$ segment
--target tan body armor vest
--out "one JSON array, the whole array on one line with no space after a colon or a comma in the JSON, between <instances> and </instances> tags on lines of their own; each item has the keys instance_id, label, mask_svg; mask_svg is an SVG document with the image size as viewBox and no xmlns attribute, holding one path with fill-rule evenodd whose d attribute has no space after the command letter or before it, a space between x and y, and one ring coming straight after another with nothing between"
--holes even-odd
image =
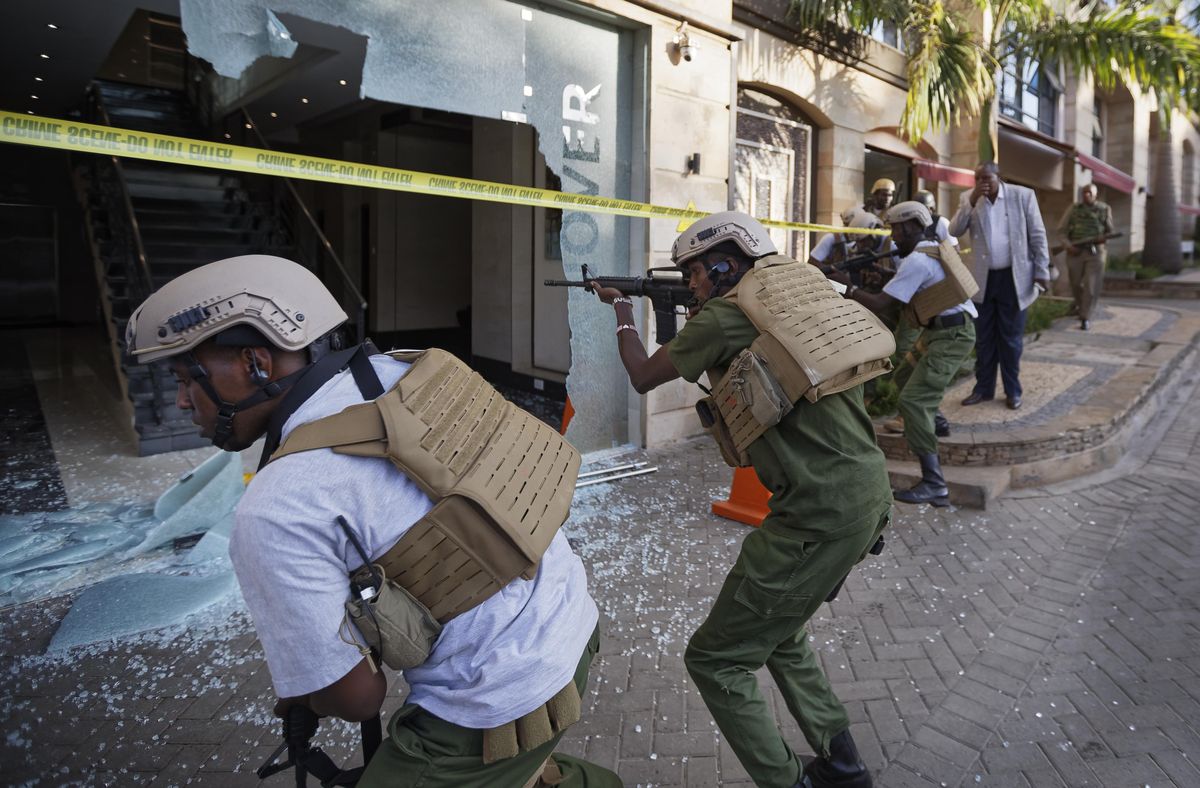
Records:
<instances>
[{"instance_id":1,"label":"tan body armor vest","mask_svg":"<svg viewBox=\"0 0 1200 788\"><path fill-rule=\"evenodd\" d=\"M946 277L941 281L916 293L908 305L917 325L926 327L931 320L942 312L961 304L979 291L979 286L970 270L963 261L956 247L947 241L940 241L936 247L924 247L917 250L939 261Z\"/></svg>"},{"instance_id":2,"label":"tan body armor vest","mask_svg":"<svg viewBox=\"0 0 1200 788\"><path fill-rule=\"evenodd\" d=\"M756 340L732 362L727 372L713 384L712 398L739 457L731 463L728 451L723 453L730 464L748 465L745 451L753 441L775 424L802 398L814 402L827 395L843 391L891 370L890 357L895 351L894 336L875 315L859 303L840 296L818 269L778 254L762 258L724 298L739 307L760 333Z\"/></svg>"},{"instance_id":3,"label":"tan body armor vest","mask_svg":"<svg viewBox=\"0 0 1200 788\"><path fill-rule=\"evenodd\" d=\"M478 374L448 352L434 349L389 354L413 365L394 387L378 398L295 428L270 459L324 447L342 454L388 459L433 499L434 507L374 564L422 603L441 624L485 601L517 577L533 578L539 561L568 515L580 462L579 452L549 426L507 401Z\"/></svg>"}]
</instances>

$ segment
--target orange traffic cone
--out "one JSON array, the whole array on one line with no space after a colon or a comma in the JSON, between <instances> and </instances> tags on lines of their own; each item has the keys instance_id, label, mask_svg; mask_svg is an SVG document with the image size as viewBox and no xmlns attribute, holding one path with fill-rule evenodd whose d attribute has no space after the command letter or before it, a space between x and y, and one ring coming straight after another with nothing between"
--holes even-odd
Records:
<instances>
[{"instance_id":1,"label":"orange traffic cone","mask_svg":"<svg viewBox=\"0 0 1200 788\"><path fill-rule=\"evenodd\" d=\"M569 396L566 399L562 419L560 430L560 434L565 435L571 420L575 412Z\"/></svg>"},{"instance_id":2,"label":"orange traffic cone","mask_svg":"<svg viewBox=\"0 0 1200 788\"><path fill-rule=\"evenodd\" d=\"M767 501L772 494L762 485L753 467L735 469L729 500L712 502L712 510L714 514L758 527L768 513Z\"/></svg>"}]
</instances>

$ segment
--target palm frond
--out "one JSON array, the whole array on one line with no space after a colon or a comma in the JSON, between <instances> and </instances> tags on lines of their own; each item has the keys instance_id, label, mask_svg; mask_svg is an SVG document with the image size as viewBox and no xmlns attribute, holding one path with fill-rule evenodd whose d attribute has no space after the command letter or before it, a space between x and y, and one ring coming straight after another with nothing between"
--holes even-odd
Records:
<instances>
[{"instance_id":1,"label":"palm frond","mask_svg":"<svg viewBox=\"0 0 1200 788\"><path fill-rule=\"evenodd\" d=\"M1163 104L1168 107L1183 103L1195 107L1200 99L1200 88L1194 75L1200 72L1200 37L1160 9L1149 6L1134 7L1126 5L1113 8L1098 6L1090 8L1078 18L1070 19L1055 15L1048 18L1018 15L1010 16L1013 26L1006 34L996 55L1000 58L1010 55L1033 58L1043 63L1056 62L1070 66L1078 73L1090 73L1101 87L1110 88L1120 81L1157 94Z\"/></svg>"},{"instance_id":2,"label":"palm frond","mask_svg":"<svg viewBox=\"0 0 1200 788\"><path fill-rule=\"evenodd\" d=\"M976 115L983 111L994 92L993 75L996 64L967 22L949 11L941 0L922 0L914 4L904 24L909 49L908 72L909 89L900 128L912 140L920 139L927 130L957 124L962 117Z\"/></svg>"},{"instance_id":3,"label":"palm frond","mask_svg":"<svg viewBox=\"0 0 1200 788\"><path fill-rule=\"evenodd\" d=\"M829 25L840 26L859 32L868 32L878 22L899 22L907 16L910 4L905 0L879 0L875 2L868 0L791 0L788 12L789 21L811 29L818 29Z\"/></svg>"}]
</instances>

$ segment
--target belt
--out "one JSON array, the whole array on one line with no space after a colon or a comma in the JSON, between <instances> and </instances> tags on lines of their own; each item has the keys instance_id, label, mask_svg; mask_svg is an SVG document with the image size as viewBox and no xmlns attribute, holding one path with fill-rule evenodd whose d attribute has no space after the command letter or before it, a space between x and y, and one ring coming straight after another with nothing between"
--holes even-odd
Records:
<instances>
[{"instance_id":1,"label":"belt","mask_svg":"<svg viewBox=\"0 0 1200 788\"><path fill-rule=\"evenodd\" d=\"M926 327L932 329L942 329L960 326L966 324L970 317L968 313L964 311L960 311L949 315L939 315L930 320Z\"/></svg>"}]
</instances>

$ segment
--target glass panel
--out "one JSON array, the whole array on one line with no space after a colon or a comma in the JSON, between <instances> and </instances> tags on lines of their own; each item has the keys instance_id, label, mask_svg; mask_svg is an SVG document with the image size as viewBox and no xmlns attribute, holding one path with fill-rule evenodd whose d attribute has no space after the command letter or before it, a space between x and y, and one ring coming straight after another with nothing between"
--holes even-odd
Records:
<instances>
[{"instance_id":1,"label":"glass panel","mask_svg":"<svg viewBox=\"0 0 1200 788\"><path fill-rule=\"evenodd\" d=\"M1058 92L1038 62L1034 60L1018 62L1012 55L1002 60L1003 66L999 91L1000 109L1001 113L1018 121L1028 127L1051 136L1056 134L1057 99Z\"/></svg>"},{"instance_id":2,"label":"glass panel","mask_svg":"<svg viewBox=\"0 0 1200 788\"><path fill-rule=\"evenodd\" d=\"M537 128L541 150L550 169L560 175L563 191L630 198L633 106L632 102L633 34L595 23L584 23L567 15L539 9L525 28L525 74L533 93L524 103L530 122ZM571 371L566 385L578 412L570 424L569 438L582 450L607 448L628 442L629 386L612 335L612 310L598 308L594 295L572 288L568 296L571 339ZM612 275L629 275L631 219L565 210L560 235L562 264L567 277L579 278L583 263L596 272Z\"/></svg>"},{"instance_id":3,"label":"glass panel","mask_svg":"<svg viewBox=\"0 0 1200 788\"><path fill-rule=\"evenodd\" d=\"M912 163L909 159L867 148L865 152L864 165L864 202L870 195L865 193L879 178L889 178L897 184L893 204L910 199L913 193L911 180L912 170Z\"/></svg>"},{"instance_id":4,"label":"glass panel","mask_svg":"<svg viewBox=\"0 0 1200 788\"><path fill-rule=\"evenodd\" d=\"M737 143L734 167L735 207L765 217L768 212L756 213L758 206L772 205L769 216L802 222L808 220L812 183L810 170L811 124L805 116L790 104L766 93L741 86L738 91ZM771 234L781 252L802 259L807 255L807 233L772 230ZM770 200L763 194L753 194L754 189L770 188ZM770 186L753 185L756 178L764 179Z\"/></svg>"},{"instance_id":5,"label":"glass panel","mask_svg":"<svg viewBox=\"0 0 1200 788\"><path fill-rule=\"evenodd\" d=\"M893 22L889 22L877 21L872 27L870 35L873 38L887 45L902 51L904 50L903 39L900 34L898 25Z\"/></svg>"},{"instance_id":6,"label":"glass panel","mask_svg":"<svg viewBox=\"0 0 1200 788\"><path fill-rule=\"evenodd\" d=\"M631 173L633 105L634 34L594 20L501 0L393 0L365 3L330 3L326 0L288 0L287 15L344 28L368 39L361 83L362 98L533 124L548 167L560 178L564 191L630 198ZM569 434L578 447L586 451L623 444L629 439L629 388L612 339L612 310L598 309L593 295L572 288L569 299L571 343L572 363L568 386L578 409ZM222 75L235 76L268 52L266 30L246 29L245 20L267 19L266 10L280 7L271 0L181 0L181 14L192 53L209 61ZM568 211L562 214L558 245L567 277L578 278L583 262L601 274L629 274L631 219Z\"/></svg>"}]
</instances>

